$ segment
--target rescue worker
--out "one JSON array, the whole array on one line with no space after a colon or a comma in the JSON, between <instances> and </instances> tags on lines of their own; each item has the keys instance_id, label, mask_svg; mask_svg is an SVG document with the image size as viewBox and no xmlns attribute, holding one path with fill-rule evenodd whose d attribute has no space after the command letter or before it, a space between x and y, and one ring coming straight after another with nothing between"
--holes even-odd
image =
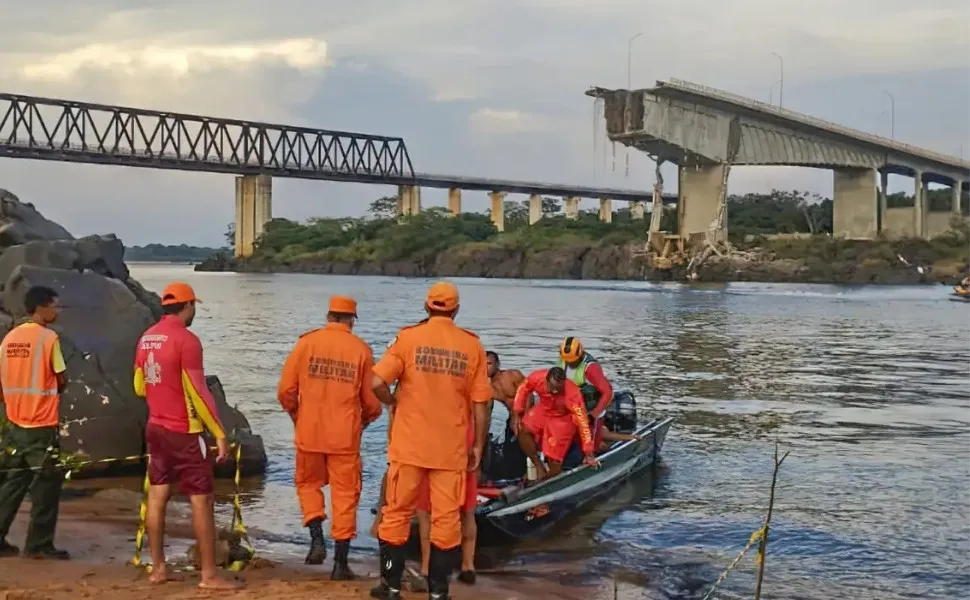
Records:
<instances>
[{"instance_id":1,"label":"rescue worker","mask_svg":"<svg viewBox=\"0 0 970 600\"><path fill-rule=\"evenodd\" d=\"M331 580L348 580L357 578L348 565L349 543L357 536L356 517L362 486L361 438L364 428L378 418L382 412L381 405L372 389L374 363L371 348L352 332L358 304L351 297L335 296L330 299L326 326L301 335L285 363L278 388L277 399L294 422L296 451L295 486L303 514L303 525L310 531L310 549L305 562L312 565L323 564L327 554L321 523L327 518L322 487L330 485L332 511L331 531L335 556Z\"/></svg>"},{"instance_id":2,"label":"rescue worker","mask_svg":"<svg viewBox=\"0 0 970 600\"><path fill-rule=\"evenodd\" d=\"M567 378L578 386L583 395L586 409L592 421L592 430L594 438L594 447L598 447L602 441L603 431L603 415L613 399L613 390L600 365L596 359L586 351L579 338L570 336L565 338L559 347L560 365L566 372Z\"/></svg>"},{"instance_id":3,"label":"rescue worker","mask_svg":"<svg viewBox=\"0 0 970 600\"><path fill-rule=\"evenodd\" d=\"M513 405L513 429L523 450L536 468L538 481L554 476L562 471L562 463L578 431L585 464L596 467L600 465L594 454L595 448L587 414L581 393L577 385L567 379L565 371L559 366L547 370L543 369L532 372L517 390ZM538 395L538 401L526 414L526 403L533 392ZM537 455L540 449L549 465L544 465Z\"/></svg>"},{"instance_id":4,"label":"rescue worker","mask_svg":"<svg viewBox=\"0 0 970 600\"><path fill-rule=\"evenodd\" d=\"M146 441L149 457L148 475L149 485L146 523L153 568L148 581L158 584L179 579L168 571L165 560L164 543L166 508L175 488L189 499L201 566L201 589L227 590L240 588L240 583L219 576L215 555L216 534L214 520L214 478L213 467L204 432L208 431L217 441L217 462L224 462L229 456L230 446L219 417L215 401L205 382L202 345L198 337L188 330L196 313L196 304L201 303L190 284L178 282L165 286L161 299L163 315L160 321L144 332L137 345L134 372L134 392L147 400L149 414L146 429Z\"/></svg>"},{"instance_id":5,"label":"rescue worker","mask_svg":"<svg viewBox=\"0 0 970 600\"><path fill-rule=\"evenodd\" d=\"M57 333L47 327L56 321L59 310L57 293L49 287L35 286L27 290L23 302L30 320L10 330L0 344L0 382L9 428L3 445L11 448L0 448L0 466L17 470L6 473L0 486L0 557L17 556L19 549L5 540L25 495L30 491L31 498L31 513L23 555L30 558L68 560L69 553L55 548L54 543L60 496L64 475L58 465L57 450L59 446L59 401L66 384L66 368Z\"/></svg>"},{"instance_id":6,"label":"rescue worker","mask_svg":"<svg viewBox=\"0 0 970 600\"><path fill-rule=\"evenodd\" d=\"M454 320L459 308L459 292L453 284L438 281L429 290L424 304L429 316L426 322L403 328L375 367L374 390L382 403L395 406L390 436L386 499L379 528L381 555L381 585L371 592L373 596L389 600L400 599L402 573L405 566L405 548L422 481L429 481L431 516L428 585L430 598L443 600L448 597L450 574L456 566L461 537L460 515L468 472L477 471L488 430L487 405L492 395L487 375L485 351L476 335L455 325ZM474 444L469 448L466 434L471 421L475 432ZM389 385L396 381L398 385L392 397Z\"/></svg>"}]
</instances>

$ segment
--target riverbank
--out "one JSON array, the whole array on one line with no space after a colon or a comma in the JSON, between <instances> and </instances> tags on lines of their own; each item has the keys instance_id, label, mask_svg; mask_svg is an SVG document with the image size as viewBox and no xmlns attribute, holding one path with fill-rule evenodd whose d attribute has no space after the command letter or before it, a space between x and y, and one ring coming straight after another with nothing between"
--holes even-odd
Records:
<instances>
[{"instance_id":1,"label":"riverbank","mask_svg":"<svg viewBox=\"0 0 970 600\"><path fill-rule=\"evenodd\" d=\"M226 592L206 592L198 589L199 576L192 570L182 572L183 581L157 586L149 584L146 572L127 564L133 554L140 494L132 489L110 488L98 489L96 480L68 487L62 499L56 544L71 553L72 561L54 563L16 558L0 560L0 599L53 600L84 598L126 600L133 598L225 598ZM360 555L352 557L352 567L362 579L354 582L333 582L329 580L330 560L322 567L306 567L299 556L288 556L260 542L258 528L250 532L257 546L257 561L250 567L235 576L246 583L244 589L228 596L241 599L279 598L289 600L313 600L324 597L334 600L355 600L366 597L378 578L376 558ZM501 600L511 598L560 598L575 600L608 597L607 584L595 581L583 586L556 584L545 579L522 577L517 572L482 574L474 588L453 582L451 596L457 600ZM192 537L189 506L175 501L168 511L166 549L170 565L183 562ZM25 502L7 539L18 545L23 540L30 509L29 502ZM149 557L146 545L142 558L147 561ZM543 570L542 565L536 565L537 573Z\"/></svg>"},{"instance_id":2,"label":"riverbank","mask_svg":"<svg viewBox=\"0 0 970 600\"><path fill-rule=\"evenodd\" d=\"M458 244L437 252L424 253L408 258L386 259L350 257L339 249L293 256L259 253L248 259L234 259L224 254L212 257L195 266L196 271L272 272L419 277L472 277L495 278L675 281L687 281L686 261L667 269L658 268L642 242L619 244L584 241L576 241L529 248L499 241ZM734 282L860 284L908 284L954 282L966 271L970 253L955 240L857 241L815 237L755 241L725 256L713 256L697 269L697 282Z\"/></svg>"}]
</instances>

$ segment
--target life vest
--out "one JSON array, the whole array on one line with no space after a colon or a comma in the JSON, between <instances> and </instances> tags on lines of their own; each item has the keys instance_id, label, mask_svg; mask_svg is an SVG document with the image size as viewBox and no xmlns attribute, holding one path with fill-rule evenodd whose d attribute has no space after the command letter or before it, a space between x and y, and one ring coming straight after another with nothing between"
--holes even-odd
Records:
<instances>
[{"instance_id":1,"label":"life vest","mask_svg":"<svg viewBox=\"0 0 970 600\"><path fill-rule=\"evenodd\" d=\"M586 381L585 374L587 368L592 364L598 364L598 362L589 352L585 352L583 358L575 369L570 369L566 364L564 360L560 359L558 365L565 370L569 379L579 387L583 395L587 411L591 411L597 406L601 396L600 391Z\"/></svg>"},{"instance_id":2,"label":"life vest","mask_svg":"<svg viewBox=\"0 0 970 600\"><path fill-rule=\"evenodd\" d=\"M22 428L57 427L59 420L59 404L58 381L52 365L54 347L59 337L54 331L35 323L25 323L10 331L0 344L0 380L8 420Z\"/></svg>"}]
</instances>

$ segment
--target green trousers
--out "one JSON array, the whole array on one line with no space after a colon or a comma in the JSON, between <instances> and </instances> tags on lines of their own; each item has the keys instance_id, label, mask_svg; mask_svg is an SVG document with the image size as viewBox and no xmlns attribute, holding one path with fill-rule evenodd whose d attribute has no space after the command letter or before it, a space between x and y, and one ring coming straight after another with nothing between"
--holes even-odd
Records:
<instances>
[{"instance_id":1,"label":"green trousers","mask_svg":"<svg viewBox=\"0 0 970 600\"><path fill-rule=\"evenodd\" d=\"M61 491L64 479L63 471L57 466L58 460L55 456L58 446L58 428L23 428L11 423L2 444L3 451L0 455L0 469L9 470L0 481L0 540L5 540L14 519L26 495L30 493L32 508L24 548L25 553L46 551L53 548Z\"/></svg>"}]
</instances>

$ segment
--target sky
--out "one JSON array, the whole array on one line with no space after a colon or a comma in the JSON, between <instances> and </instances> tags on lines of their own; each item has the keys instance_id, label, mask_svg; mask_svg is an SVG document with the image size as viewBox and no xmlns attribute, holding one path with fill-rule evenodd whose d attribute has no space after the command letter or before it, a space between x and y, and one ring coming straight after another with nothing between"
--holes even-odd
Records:
<instances>
[{"instance_id":1,"label":"sky","mask_svg":"<svg viewBox=\"0 0 970 600\"><path fill-rule=\"evenodd\" d=\"M48 0L30 3L0 0L0 87L1 91L404 137L416 171L642 189L653 186L653 166L644 156L631 153L627 174L625 149L604 142L603 123L594 119L594 104L583 92L590 86L626 87L628 56L633 87L649 87L657 81L677 77L777 103L783 62L785 107L888 137L894 119L896 139L957 156L970 157L970 4L964 0L797 0L397 0L207 0ZM129 246L151 242L219 246L234 210L233 176L5 159L0 162L0 184L76 234L117 233ZM395 193L393 187L276 179L273 184L273 216L292 219L362 215L371 199ZM813 169L751 167L732 170L732 194L794 188L831 196L832 173ZM463 208L482 212L488 204L486 193L464 192ZM446 191L423 191L423 206L446 204ZM908 191L912 180L893 177L890 187Z\"/></svg>"}]
</instances>

